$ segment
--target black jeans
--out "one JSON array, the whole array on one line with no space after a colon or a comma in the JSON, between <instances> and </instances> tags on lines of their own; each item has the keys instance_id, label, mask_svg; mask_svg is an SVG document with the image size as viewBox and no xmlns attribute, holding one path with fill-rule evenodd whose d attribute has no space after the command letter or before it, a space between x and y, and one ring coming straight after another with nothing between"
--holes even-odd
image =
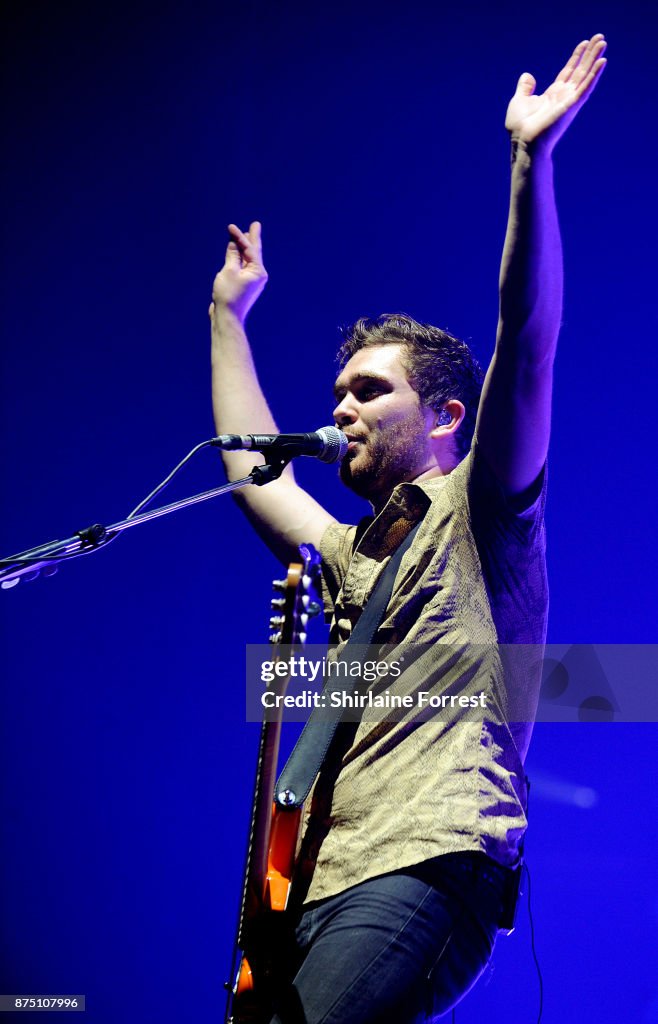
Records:
<instances>
[{"instance_id":1,"label":"black jeans","mask_svg":"<svg viewBox=\"0 0 658 1024\"><path fill-rule=\"evenodd\" d=\"M377 877L305 908L294 934L302 963L271 1024L418 1024L444 1014L456 1005L477 980L491 957L501 915L506 871L481 853L443 856L415 867Z\"/></svg>"}]
</instances>

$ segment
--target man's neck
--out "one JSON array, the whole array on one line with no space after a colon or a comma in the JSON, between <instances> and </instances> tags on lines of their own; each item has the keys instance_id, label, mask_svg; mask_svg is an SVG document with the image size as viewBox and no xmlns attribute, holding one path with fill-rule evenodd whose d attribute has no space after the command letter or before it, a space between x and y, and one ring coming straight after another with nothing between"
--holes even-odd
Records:
<instances>
[{"instance_id":1,"label":"man's neck","mask_svg":"<svg viewBox=\"0 0 658 1024\"><path fill-rule=\"evenodd\" d=\"M421 483L427 480L442 477L447 477L458 464L458 462L454 462L448 466L435 464L423 470L413 477L398 482L385 492L370 499L370 503L373 509L373 514L376 516L380 513L387 503L394 489L402 483Z\"/></svg>"}]
</instances>

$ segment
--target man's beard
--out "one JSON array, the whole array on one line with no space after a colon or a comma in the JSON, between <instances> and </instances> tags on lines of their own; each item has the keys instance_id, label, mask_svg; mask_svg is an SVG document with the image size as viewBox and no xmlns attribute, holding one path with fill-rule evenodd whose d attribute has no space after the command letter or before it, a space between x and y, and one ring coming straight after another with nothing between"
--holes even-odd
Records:
<instances>
[{"instance_id":1,"label":"man's beard","mask_svg":"<svg viewBox=\"0 0 658 1024\"><path fill-rule=\"evenodd\" d=\"M419 411L418 417L408 418L383 429L370 432L366 442L360 441L358 447L344 456L339 469L340 480L354 493L375 503L387 497L398 483L412 479L423 470L427 452L425 435L426 426Z\"/></svg>"}]
</instances>

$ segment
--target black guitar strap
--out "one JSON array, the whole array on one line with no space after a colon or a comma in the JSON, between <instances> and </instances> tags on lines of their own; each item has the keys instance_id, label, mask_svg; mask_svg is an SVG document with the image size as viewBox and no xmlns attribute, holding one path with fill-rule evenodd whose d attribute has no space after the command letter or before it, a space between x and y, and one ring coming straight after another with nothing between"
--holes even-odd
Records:
<instances>
[{"instance_id":1,"label":"black guitar strap","mask_svg":"<svg viewBox=\"0 0 658 1024\"><path fill-rule=\"evenodd\" d=\"M338 713L329 718L325 709L316 707L309 718L278 780L275 791L275 799L281 807L292 809L299 807L304 803L322 766L341 717ZM380 625L391 596L396 576L403 556L410 546L421 524L422 519L411 530L390 559L365 606L340 656L343 661L349 648L360 647L364 649L370 646ZM330 678L323 692L326 696L343 688L344 680L337 674Z\"/></svg>"}]
</instances>

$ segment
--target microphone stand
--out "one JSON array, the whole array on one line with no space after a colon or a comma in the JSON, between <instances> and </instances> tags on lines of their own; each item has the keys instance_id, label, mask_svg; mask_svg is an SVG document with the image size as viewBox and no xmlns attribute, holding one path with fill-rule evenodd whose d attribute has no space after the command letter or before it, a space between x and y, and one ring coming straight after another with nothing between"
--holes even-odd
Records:
<instances>
[{"instance_id":1,"label":"microphone stand","mask_svg":"<svg viewBox=\"0 0 658 1024\"><path fill-rule=\"evenodd\" d=\"M57 572L59 563L68 559L90 554L104 547L125 530L187 507L230 492L249 484L261 486L278 478L293 455L272 455L268 464L254 467L249 475L243 478L120 521L108 527L96 524L81 530L65 540L52 541L7 557L0 559L0 589L11 589L24 578L28 581L35 579L41 574L49 577Z\"/></svg>"}]
</instances>

